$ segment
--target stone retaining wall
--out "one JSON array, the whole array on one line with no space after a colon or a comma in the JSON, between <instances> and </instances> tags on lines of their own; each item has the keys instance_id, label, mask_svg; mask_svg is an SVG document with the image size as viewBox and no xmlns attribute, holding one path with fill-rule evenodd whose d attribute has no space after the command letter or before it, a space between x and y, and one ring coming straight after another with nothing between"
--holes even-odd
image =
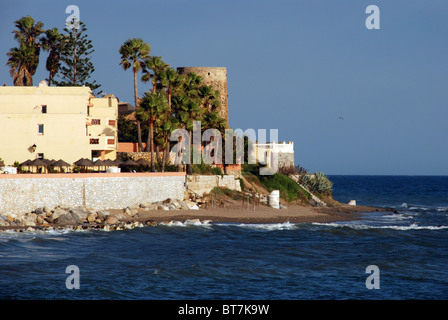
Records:
<instances>
[{"instance_id":1,"label":"stone retaining wall","mask_svg":"<svg viewBox=\"0 0 448 320\"><path fill-rule=\"evenodd\" d=\"M188 175L187 178L188 189L192 191L201 196L202 196L206 193L209 193L213 188L218 187L226 187L233 190L241 191L240 180L233 175Z\"/></svg>"},{"instance_id":2,"label":"stone retaining wall","mask_svg":"<svg viewBox=\"0 0 448 320\"><path fill-rule=\"evenodd\" d=\"M108 173L84 174L36 174L0 175L0 215L15 214L30 212L40 207L54 207L58 206L65 207L77 207L82 206L96 210L109 209L120 209L142 203L161 201L169 198L182 200L184 196L185 173L124 173L112 174Z\"/></svg>"}]
</instances>

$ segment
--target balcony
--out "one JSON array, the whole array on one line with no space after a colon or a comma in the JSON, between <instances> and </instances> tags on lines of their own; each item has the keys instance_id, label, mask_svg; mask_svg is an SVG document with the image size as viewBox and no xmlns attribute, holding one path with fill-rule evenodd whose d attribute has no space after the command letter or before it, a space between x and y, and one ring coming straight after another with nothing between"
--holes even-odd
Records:
<instances>
[{"instance_id":1,"label":"balcony","mask_svg":"<svg viewBox=\"0 0 448 320\"><path fill-rule=\"evenodd\" d=\"M103 136L88 136L87 139L89 145L91 150L116 150L117 146L117 139L113 136L105 136L101 135Z\"/></svg>"}]
</instances>

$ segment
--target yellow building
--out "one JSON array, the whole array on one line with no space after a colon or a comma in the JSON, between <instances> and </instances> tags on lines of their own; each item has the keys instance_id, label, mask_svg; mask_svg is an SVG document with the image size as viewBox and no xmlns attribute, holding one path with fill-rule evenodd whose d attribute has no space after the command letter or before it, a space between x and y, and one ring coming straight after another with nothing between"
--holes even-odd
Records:
<instances>
[{"instance_id":1,"label":"yellow building","mask_svg":"<svg viewBox=\"0 0 448 320\"><path fill-rule=\"evenodd\" d=\"M118 100L113 95L103 98L94 98L89 87L50 87L43 81L38 86L26 87L16 87L0 86L0 156L6 165L11 165L16 161L22 162L29 159L41 158L63 160L71 164L81 158L98 159L115 159L117 148L117 130Z\"/></svg>"}]
</instances>

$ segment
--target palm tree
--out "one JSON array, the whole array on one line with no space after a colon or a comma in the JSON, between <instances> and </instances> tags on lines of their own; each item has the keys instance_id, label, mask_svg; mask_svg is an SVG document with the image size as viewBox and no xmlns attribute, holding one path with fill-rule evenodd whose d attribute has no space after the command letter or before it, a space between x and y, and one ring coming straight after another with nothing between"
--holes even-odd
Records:
<instances>
[{"instance_id":1,"label":"palm tree","mask_svg":"<svg viewBox=\"0 0 448 320\"><path fill-rule=\"evenodd\" d=\"M10 68L10 74L13 78L14 86L32 86L33 84L32 74L30 72L30 65L34 64L35 59L34 54L34 50L23 44L18 48L11 48L7 54L9 57L7 64Z\"/></svg>"},{"instance_id":2,"label":"palm tree","mask_svg":"<svg viewBox=\"0 0 448 320\"><path fill-rule=\"evenodd\" d=\"M222 138L225 137L226 121L226 120L219 115L218 111L211 111L207 109L206 110L203 116L204 122L203 129L212 129L216 130L220 133ZM217 140L217 150L221 150L221 151L220 155L218 152L217 156L220 156L222 161L222 157L225 153L225 150L223 148L224 144L221 146ZM220 162L223 163L223 161Z\"/></svg>"},{"instance_id":3,"label":"palm tree","mask_svg":"<svg viewBox=\"0 0 448 320\"><path fill-rule=\"evenodd\" d=\"M31 16L27 16L15 21L15 25L17 29L13 31L15 39L22 43L32 44L37 43L38 37L41 34L45 32L43 28L44 24L40 21L34 24L34 20Z\"/></svg>"},{"instance_id":4,"label":"palm tree","mask_svg":"<svg viewBox=\"0 0 448 320\"><path fill-rule=\"evenodd\" d=\"M173 91L179 89L182 83L182 79L178 72L172 68L171 67L167 67L165 71L161 73L160 77L161 83L161 85L167 89L168 103L169 109L171 112L172 95Z\"/></svg>"},{"instance_id":5,"label":"palm tree","mask_svg":"<svg viewBox=\"0 0 448 320\"><path fill-rule=\"evenodd\" d=\"M163 155L161 163L161 172L164 172L165 166L169 159L170 147L170 140L171 134L174 130L178 128L178 120L174 117L172 115L168 110L156 120L156 124L159 129L155 136L155 140L157 144L161 146L163 151Z\"/></svg>"},{"instance_id":6,"label":"palm tree","mask_svg":"<svg viewBox=\"0 0 448 320\"><path fill-rule=\"evenodd\" d=\"M150 147L151 157L151 170L154 171L155 167L153 156L154 148L154 122L165 113L167 112L168 108L168 103L166 95L163 92L158 91L149 93L147 91L141 101L139 108L137 111L137 116L141 121L149 124L149 131L147 143Z\"/></svg>"},{"instance_id":7,"label":"palm tree","mask_svg":"<svg viewBox=\"0 0 448 320\"><path fill-rule=\"evenodd\" d=\"M202 98L204 106L209 110L211 111L215 111L219 108L220 104L220 101L218 100L220 92L212 88L214 87L205 85L199 88L199 96Z\"/></svg>"},{"instance_id":8,"label":"palm tree","mask_svg":"<svg viewBox=\"0 0 448 320\"><path fill-rule=\"evenodd\" d=\"M162 79L163 75L170 66L164 62L160 56L153 56L148 58L146 62L147 68L152 70L152 74L147 70L142 77L142 81L146 82L152 79L152 92L156 92L156 90L163 90ZM159 152L159 146L157 143L156 148L156 152L157 162L162 161L159 157L160 153ZM148 143L146 146L146 151L150 151ZM158 130L158 126L155 129L156 133ZM152 137L152 143L154 143L154 139Z\"/></svg>"},{"instance_id":9,"label":"palm tree","mask_svg":"<svg viewBox=\"0 0 448 320\"><path fill-rule=\"evenodd\" d=\"M39 41L39 36L46 31L44 31L42 22L35 23L34 19L30 16L27 16L15 21L16 30L13 31L14 37L19 43L19 48L14 48L6 54L10 57L7 63L11 68L10 73L14 80L14 85L33 85L32 77L33 77L37 69L39 62L40 49L42 45Z\"/></svg>"},{"instance_id":10,"label":"palm tree","mask_svg":"<svg viewBox=\"0 0 448 320\"><path fill-rule=\"evenodd\" d=\"M152 79L152 86L153 84L152 92L155 92L156 90L161 88L161 83L160 85L162 75L166 70L169 66L169 65L164 62L160 56L150 56L145 62L148 69L152 70L152 75L147 69L145 72L142 77L142 81L146 82Z\"/></svg>"},{"instance_id":11,"label":"palm tree","mask_svg":"<svg viewBox=\"0 0 448 320\"><path fill-rule=\"evenodd\" d=\"M46 31L45 37L42 38L42 41L44 50L49 51L49 55L46 61L46 68L49 72L49 76L48 81L50 86L55 75L58 73L60 65L60 51L62 47L64 41L63 37L59 32L57 28L53 28Z\"/></svg>"},{"instance_id":12,"label":"palm tree","mask_svg":"<svg viewBox=\"0 0 448 320\"><path fill-rule=\"evenodd\" d=\"M202 85L203 78L194 73L190 73L185 76L182 89L183 93L184 94L188 97L192 99L196 99L200 98L199 95L200 89Z\"/></svg>"},{"instance_id":13,"label":"palm tree","mask_svg":"<svg viewBox=\"0 0 448 320\"><path fill-rule=\"evenodd\" d=\"M141 70L145 72L147 67L146 62L150 56L151 48L149 44L145 42L140 38L132 38L128 40L120 47L119 52L121 55L121 60L120 65L126 70L132 67L134 78L134 91L135 105L137 111L138 109L138 103L137 80L137 72ZM140 121L137 118L137 127L138 141L139 151L143 151L143 146L142 142Z\"/></svg>"},{"instance_id":14,"label":"palm tree","mask_svg":"<svg viewBox=\"0 0 448 320\"><path fill-rule=\"evenodd\" d=\"M176 116L179 121L179 126L187 130L190 138L189 140L192 141L192 134L194 127L194 121L202 120L202 116L205 110L206 109L202 108L200 100L186 97L180 100L176 99L176 101L182 101L183 104L177 105ZM193 160L198 157L198 154L200 154L200 151L195 148L193 150ZM187 173L191 173L191 163L187 163Z\"/></svg>"}]
</instances>

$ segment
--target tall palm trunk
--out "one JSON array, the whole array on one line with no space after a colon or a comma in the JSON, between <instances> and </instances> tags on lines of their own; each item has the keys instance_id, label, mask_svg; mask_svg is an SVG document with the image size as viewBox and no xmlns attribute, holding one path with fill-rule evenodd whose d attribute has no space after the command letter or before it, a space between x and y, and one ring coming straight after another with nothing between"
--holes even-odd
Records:
<instances>
[{"instance_id":1,"label":"tall palm trunk","mask_svg":"<svg viewBox=\"0 0 448 320\"><path fill-rule=\"evenodd\" d=\"M137 126L138 144L138 151L141 152L143 151L143 147L141 133L141 125L139 120L137 118ZM136 110L138 107L138 102L137 83L137 70L134 70L134 89L135 105Z\"/></svg>"},{"instance_id":2,"label":"tall palm trunk","mask_svg":"<svg viewBox=\"0 0 448 320\"><path fill-rule=\"evenodd\" d=\"M154 153L153 134L154 119L153 121L151 118L150 123L150 131L148 135L148 139L147 146L149 143L150 147L151 165L151 171L154 172L155 170L155 163L153 155Z\"/></svg>"},{"instance_id":3,"label":"tall palm trunk","mask_svg":"<svg viewBox=\"0 0 448 320\"><path fill-rule=\"evenodd\" d=\"M192 151L195 152L191 147L192 143L192 130L188 130L189 134L189 139L190 145L184 146L187 148L189 148L190 154L189 160L188 158L187 160L186 169L186 173L187 175L191 175L192 173Z\"/></svg>"},{"instance_id":4,"label":"tall palm trunk","mask_svg":"<svg viewBox=\"0 0 448 320\"><path fill-rule=\"evenodd\" d=\"M164 172L165 170L165 166L168 159L167 160L169 153L169 142L166 142L165 140L166 147L164 148L162 161L161 168L161 172Z\"/></svg>"},{"instance_id":5,"label":"tall palm trunk","mask_svg":"<svg viewBox=\"0 0 448 320\"><path fill-rule=\"evenodd\" d=\"M156 141L155 144L155 148L156 158L156 162L159 166L162 161L162 159L160 155L160 147L158 143ZM158 133L156 129L156 134Z\"/></svg>"},{"instance_id":6,"label":"tall palm trunk","mask_svg":"<svg viewBox=\"0 0 448 320\"><path fill-rule=\"evenodd\" d=\"M168 89L168 112L171 113L171 100L172 92L170 86Z\"/></svg>"}]
</instances>

